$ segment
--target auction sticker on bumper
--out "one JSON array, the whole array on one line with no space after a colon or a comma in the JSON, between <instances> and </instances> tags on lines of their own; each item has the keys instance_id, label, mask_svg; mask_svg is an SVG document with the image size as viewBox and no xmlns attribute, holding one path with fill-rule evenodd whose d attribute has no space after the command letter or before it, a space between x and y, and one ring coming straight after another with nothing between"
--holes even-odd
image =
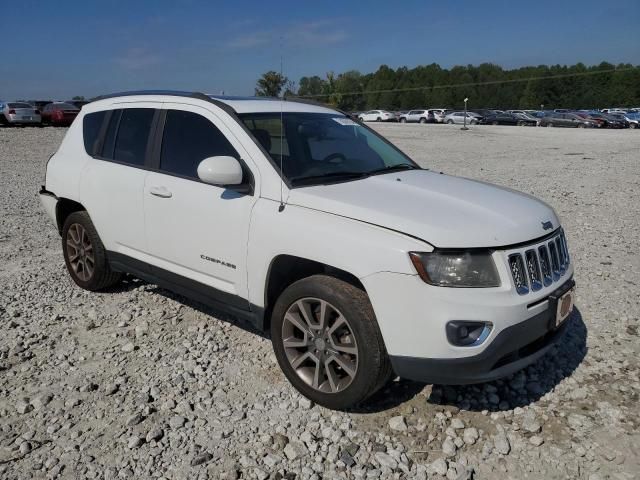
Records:
<instances>
[{"instance_id":1,"label":"auction sticker on bumper","mask_svg":"<svg viewBox=\"0 0 640 480\"><path fill-rule=\"evenodd\" d=\"M575 286L559 298L557 303L556 322L556 326L558 326L570 315L573 310L574 304Z\"/></svg>"}]
</instances>

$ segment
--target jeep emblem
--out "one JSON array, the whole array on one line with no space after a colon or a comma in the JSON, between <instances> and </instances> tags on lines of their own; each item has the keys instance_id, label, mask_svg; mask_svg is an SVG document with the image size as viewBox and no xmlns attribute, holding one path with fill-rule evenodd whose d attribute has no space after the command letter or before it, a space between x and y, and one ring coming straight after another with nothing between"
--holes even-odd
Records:
<instances>
[{"instance_id":1,"label":"jeep emblem","mask_svg":"<svg viewBox=\"0 0 640 480\"><path fill-rule=\"evenodd\" d=\"M543 229L546 230L553 229L553 225L551 221L543 221L542 224Z\"/></svg>"}]
</instances>

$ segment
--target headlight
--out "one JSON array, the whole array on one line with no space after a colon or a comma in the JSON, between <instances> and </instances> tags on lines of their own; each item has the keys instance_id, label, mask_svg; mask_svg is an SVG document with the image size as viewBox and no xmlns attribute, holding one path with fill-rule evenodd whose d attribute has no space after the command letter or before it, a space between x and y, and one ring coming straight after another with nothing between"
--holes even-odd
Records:
<instances>
[{"instance_id":1,"label":"headlight","mask_svg":"<svg viewBox=\"0 0 640 480\"><path fill-rule=\"evenodd\" d=\"M486 251L459 251L455 252L433 252L429 253L411 252L409 254L412 262L421 278L428 284L446 287L495 287L500 286L500 278L490 252Z\"/></svg>"}]
</instances>

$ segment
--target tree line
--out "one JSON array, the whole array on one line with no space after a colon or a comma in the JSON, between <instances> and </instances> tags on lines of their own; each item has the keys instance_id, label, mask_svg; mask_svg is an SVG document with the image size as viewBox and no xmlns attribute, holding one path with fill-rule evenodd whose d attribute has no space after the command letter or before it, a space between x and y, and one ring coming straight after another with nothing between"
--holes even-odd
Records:
<instances>
[{"instance_id":1,"label":"tree line","mask_svg":"<svg viewBox=\"0 0 640 480\"><path fill-rule=\"evenodd\" d=\"M260 96L302 97L328 104L347 111L358 111L372 109L400 110L424 107L463 108L465 98L469 98L469 108L512 108L535 109L572 108L602 108L612 106L640 107L640 67L629 64L612 64L604 62L590 67L580 63L573 65L529 66L512 69L505 69L498 65L487 63L477 65L457 66L447 69L434 63L413 68L401 67L395 70L383 64L373 73L363 74L355 69L337 74L329 72L324 76L304 76L296 83L274 71L265 72L257 81L255 93Z\"/></svg>"}]
</instances>

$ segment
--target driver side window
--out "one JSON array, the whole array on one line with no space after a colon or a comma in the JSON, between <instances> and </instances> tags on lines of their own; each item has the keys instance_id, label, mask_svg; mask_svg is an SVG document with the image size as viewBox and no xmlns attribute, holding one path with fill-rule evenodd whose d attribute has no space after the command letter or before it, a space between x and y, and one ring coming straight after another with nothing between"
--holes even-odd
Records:
<instances>
[{"instance_id":1,"label":"driver side window","mask_svg":"<svg viewBox=\"0 0 640 480\"><path fill-rule=\"evenodd\" d=\"M160 163L160 170L167 173L189 178L198 179L197 168L201 161L208 157L221 156L230 156L240 158L237 153L222 132L209 120L203 116L192 112L168 109L163 133Z\"/></svg>"}]
</instances>

